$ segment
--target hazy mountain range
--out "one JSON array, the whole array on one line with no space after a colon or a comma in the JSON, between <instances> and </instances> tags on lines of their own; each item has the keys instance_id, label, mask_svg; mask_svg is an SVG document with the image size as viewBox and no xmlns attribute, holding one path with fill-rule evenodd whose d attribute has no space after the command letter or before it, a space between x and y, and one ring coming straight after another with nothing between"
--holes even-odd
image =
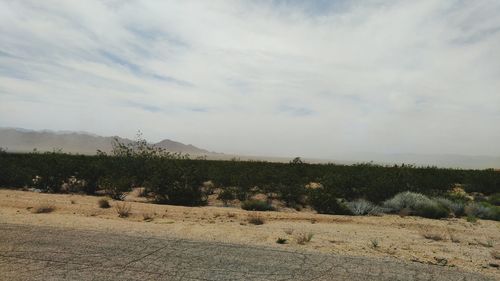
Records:
<instances>
[{"instance_id":1,"label":"hazy mountain range","mask_svg":"<svg viewBox=\"0 0 500 281\"><path fill-rule=\"evenodd\" d=\"M0 128L0 147L5 148L10 152L28 152L36 149L39 151L51 151L60 149L64 152L70 153L89 154L95 154L97 150L108 152L112 150L112 141L116 138L121 142L126 144L132 142L132 140L115 136L104 137L85 132L55 131L44 130L42 131L35 131L17 128ZM171 152L179 152L197 155L213 154L211 152L198 148L190 144L185 144L167 139L165 139L157 143L153 143L154 146L163 148Z\"/></svg>"},{"instance_id":2,"label":"hazy mountain range","mask_svg":"<svg viewBox=\"0 0 500 281\"><path fill-rule=\"evenodd\" d=\"M0 128L0 147L10 152L29 152L34 150L45 151L61 150L68 153L89 154L95 154L99 150L107 152L111 151L113 138L117 138L124 143L129 143L133 140L116 136L100 136L86 132L58 131L51 131L47 130L37 131L18 128ZM363 163L370 162L387 165L400 164L404 163L420 166L432 166L456 168L470 168L474 169L495 168L500 168L500 156L475 156L442 154L444 155L424 154L391 154L359 153L357 154L349 154L323 159L303 158L304 161L311 163L322 163L333 162L345 164ZM288 162L295 156L285 157L253 156L234 155L212 152L189 144L185 144L171 140L167 139L152 144L172 152L187 153L194 156L205 156L210 159L228 160L234 158L245 160L261 160L277 162Z\"/></svg>"}]
</instances>

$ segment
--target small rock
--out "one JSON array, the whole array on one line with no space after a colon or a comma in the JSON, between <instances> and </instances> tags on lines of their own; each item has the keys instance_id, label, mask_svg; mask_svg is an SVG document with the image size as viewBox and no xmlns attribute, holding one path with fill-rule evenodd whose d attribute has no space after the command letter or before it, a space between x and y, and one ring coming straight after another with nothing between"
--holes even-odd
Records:
<instances>
[{"instance_id":1,"label":"small rock","mask_svg":"<svg viewBox=\"0 0 500 281\"><path fill-rule=\"evenodd\" d=\"M490 267L499 268L500 265L496 263L489 263L489 265Z\"/></svg>"}]
</instances>

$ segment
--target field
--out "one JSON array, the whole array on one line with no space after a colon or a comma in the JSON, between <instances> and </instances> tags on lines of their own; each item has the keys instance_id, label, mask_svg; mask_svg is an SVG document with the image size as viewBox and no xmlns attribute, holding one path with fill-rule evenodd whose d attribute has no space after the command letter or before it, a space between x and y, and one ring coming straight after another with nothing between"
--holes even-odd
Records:
<instances>
[{"instance_id":1,"label":"field","mask_svg":"<svg viewBox=\"0 0 500 281\"><path fill-rule=\"evenodd\" d=\"M112 155L101 153L94 156L73 155L58 153L0 154L0 207L0 222L23 225L36 225L107 231L117 233L188 239L270 247L298 251L329 253L344 256L391 257L402 261L458 268L491 276L498 277L500 229L500 172L493 170L440 169L435 167L416 167L409 165L381 166L368 163L355 165L317 164L304 163L298 158L286 163L239 161L213 161L155 150L139 143L132 147L118 145Z\"/></svg>"},{"instance_id":2,"label":"field","mask_svg":"<svg viewBox=\"0 0 500 281\"><path fill-rule=\"evenodd\" d=\"M481 219L474 223L468 222L464 219L433 220L415 217L401 217L396 215L368 216L363 217L322 215L306 210L299 212L291 210L280 212L252 212L233 207L186 207L133 202L126 202L131 207L129 217L119 218L115 207L124 202L109 200L111 208L99 208L98 202L102 197L80 195L46 194L8 190L0 190L0 222L28 225L39 225L147 235L161 237L174 237L193 240L214 241L250 245L257 245L291 250L330 253L352 256L387 257L394 257L400 260L454 267L499 278L498 268L490 267L490 263L499 263L491 254L500 249L500 223ZM32 210L44 205L54 207L51 213L35 214ZM258 225L249 224L249 217L261 217L265 223ZM301 236L313 235L310 241L302 241ZM287 239L283 244L277 244L277 238ZM208 204L219 204L215 201ZM144 214L148 217L145 221Z\"/></svg>"}]
</instances>

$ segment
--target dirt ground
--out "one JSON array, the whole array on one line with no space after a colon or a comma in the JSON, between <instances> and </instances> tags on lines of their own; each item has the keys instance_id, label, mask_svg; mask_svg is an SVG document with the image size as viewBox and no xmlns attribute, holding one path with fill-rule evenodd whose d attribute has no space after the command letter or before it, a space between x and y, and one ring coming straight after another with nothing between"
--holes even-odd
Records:
<instances>
[{"instance_id":1,"label":"dirt ground","mask_svg":"<svg viewBox=\"0 0 500 281\"><path fill-rule=\"evenodd\" d=\"M384 257L394 257L401 260L455 267L488 275L500 279L499 259L495 259L494 254L500 252L500 222L480 220L474 223L461 219L432 220L414 217L401 217L394 215L354 217L347 216L320 215L309 211L297 212L288 210L287 212L251 212L232 207L185 207L134 202L127 202L131 208L131 215L126 218L119 218L115 207L123 202L110 200L111 208L105 209L99 208L97 203L102 197L62 194L46 194L31 192L7 190L0 190L0 222L30 225L43 225L84 229L112 230L127 234L146 234L159 237L174 237L194 240L223 242L239 244L254 245L355 256ZM33 214L33 209L43 205L50 205L56 208L50 213ZM248 222L249 217L261 217L265 224L255 225ZM312 234L312 240L300 245L300 237ZM276 243L278 238L286 239L285 245ZM145 221L144 216L153 218Z\"/></svg>"}]
</instances>

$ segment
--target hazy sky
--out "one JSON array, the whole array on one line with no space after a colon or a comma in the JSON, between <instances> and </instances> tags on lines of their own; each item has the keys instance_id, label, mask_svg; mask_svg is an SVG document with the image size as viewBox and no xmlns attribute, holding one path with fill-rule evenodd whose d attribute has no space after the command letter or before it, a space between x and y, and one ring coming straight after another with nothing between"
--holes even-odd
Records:
<instances>
[{"instance_id":1,"label":"hazy sky","mask_svg":"<svg viewBox=\"0 0 500 281\"><path fill-rule=\"evenodd\" d=\"M169 138L219 152L280 156L333 157L351 152L404 153L446 153L500 155L500 0L458 1L212 1L54 1L50 0L18 1L0 0L0 126L61 130L82 130L104 135L133 136L138 129L151 141Z\"/></svg>"}]
</instances>

